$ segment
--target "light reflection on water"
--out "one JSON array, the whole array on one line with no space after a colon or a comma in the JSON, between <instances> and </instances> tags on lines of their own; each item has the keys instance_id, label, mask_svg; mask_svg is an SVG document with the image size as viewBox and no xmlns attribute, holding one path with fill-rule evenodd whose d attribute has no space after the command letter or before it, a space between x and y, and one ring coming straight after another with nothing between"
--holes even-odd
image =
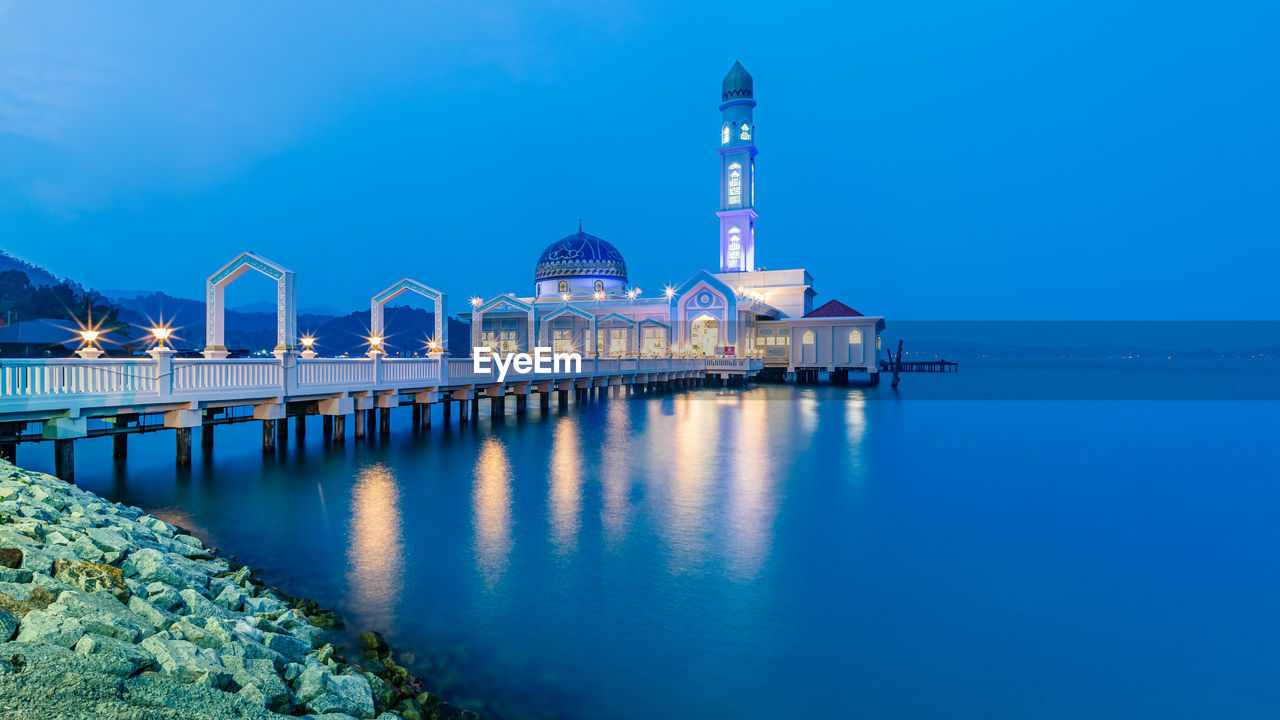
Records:
<instances>
[{"instance_id":1,"label":"light reflection on water","mask_svg":"<svg viewBox=\"0 0 1280 720\"><path fill-rule=\"evenodd\" d=\"M352 594L352 604L368 622L391 617L398 602L403 583L404 545L402 536L398 486L395 473L381 462L364 467L359 473L351 493L351 513L348 567L348 585Z\"/></svg>"},{"instance_id":2,"label":"light reflection on water","mask_svg":"<svg viewBox=\"0 0 1280 720\"><path fill-rule=\"evenodd\" d=\"M512 517L511 467L506 450L501 440L490 436L483 441L475 468L475 479L473 485L473 507L478 569L489 584L496 582L505 570L512 547L511 525Z\"/></svg>"}]
</instances>

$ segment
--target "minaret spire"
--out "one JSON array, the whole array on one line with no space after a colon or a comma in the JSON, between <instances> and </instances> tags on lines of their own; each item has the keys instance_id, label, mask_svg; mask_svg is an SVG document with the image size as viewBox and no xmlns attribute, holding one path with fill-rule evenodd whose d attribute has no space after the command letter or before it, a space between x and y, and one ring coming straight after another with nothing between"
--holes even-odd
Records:
<instances>
[{"instance_id":1,"label":"minaret spire","mask_svg":"<svg viewBox=\"0 0 1280 720\"><path fill-rule=\"evenodd\" d=\"M758 216L754 209L754 159L758 152L755 146L755 130L753 122L753 110L756 105L753 78L739 62L735 62L722 82L720 142L718 151L721 159L720 208L717 214L720 219L720 272L747 272L755 269L754 244L754 222Z\"/></svg>"}]
</instances>

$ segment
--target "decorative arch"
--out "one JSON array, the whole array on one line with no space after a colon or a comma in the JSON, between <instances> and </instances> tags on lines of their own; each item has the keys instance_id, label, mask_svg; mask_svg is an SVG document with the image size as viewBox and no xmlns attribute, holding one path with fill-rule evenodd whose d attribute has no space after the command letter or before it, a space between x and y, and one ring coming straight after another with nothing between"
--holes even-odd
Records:
<instances>
[{"instance_id":1,"label":"decorative arch","mask_svg":"<svg viewBox=\"0 0 1280 720\"><path fill-rule=\"evenodd\" d=\"M730 206L740 206L742 203L742 167L740 163L734 162L729 165L728 170L728 176L727 201Z\"/></svg>"},{"instance_id":2,"label":"decorative arch","mask_svg":"<svg viewBox=\"0 0 1280 720\"><path fill-rule=\"evenodd\" d=\"M387 303L407 292L414 292L433 301L434 325L433 340L438 344L440 353L448 354L446 309L447 303L446 295L415 280L404 278L372 298L371 305L370 332L374 337L384 337L384 308Z\"/></svg>"},{"instance_id":3,"label":"decorative arch","mask_svg":"<svg viewBox=\"0 0 1280 720\"><path fill-rule=\"evenodd\" d=\"M729 123L724 123L722 127L721 136L721 145L728 145L730 141L730 137L731 133Z\"/></svg>"},{"instance_id":4,"label":"decorative arch","mask_svg":"<svg viewBox=\"0 0 1280 720\"><path fill-rule=\"evenodd\" d=\"M805 330L802 334L802 345L814 345L816 338L815 333L811 330Z\"/></svg>"},{"instance_id":5,"label":"decorative arch","mask_svg":"<svg viewBox=\"0 0 1280 720\"><path fill-rule=\"evenodd\" d=\"M850 330L848 337L848 342L850 345L861 344L863 340L863 334L861 329L854 328Z\"/></svg>"},{"instance_id":6,"label":"decorative arch","mask_svg":"<svg viewBox=\"0 0 1280 720\"><path fill-rule=\"evenodd\" d=\"M552 329L549 323L566 315L581 319L588 323L590 332L594 335L596 331L596 324L597 318L591 314L571 305L565 305L542 317L539 322L539 345L546 346L552 346Z\"/></svg>"},{"instance_id":7,"label":"decorative arch","mask_svg":"<svg viewBox=\"0 0 1280 720\"><path fill-rule=\"evenodd\" d=\"M703 269L687 280L673 292L669 301L669 314L672 342L686 344L691 343L692 321L696 315L706 312L719 316L721 331L720 337L724 345L737 345L739 331L737 294L730 287Z\"/></svg>"},{"instance_id":8,"label":"decorative arch","mask_svg":"<svg viewBox=\"0 0 1280 720\"><path fill-rule=\"evenodd\" d=\"M224 358L229 354L225 344L225 287L248 271L255 270L277 282L277 345L274 352L278 355L297 350L295 283L295 272L250 252L243 252L208 278L206 284L206 347L203 353L206 358Z\"/></svg>"},{"instance_id":9,"label":"decorative arch","mask_svg":"<svg viewBox=\"0 0 1280 720\"><path fill-rule=\"evenodd\" d=\"M527 318L526 337L527 345L535 342L536 335L535 320L535 309L533 305L523 301L510 294L497 296L475 308L471 314L471 348L478 347L481 343L484 316L491 312L512 312L524 314Z\"/></svg>"}]
</instances>

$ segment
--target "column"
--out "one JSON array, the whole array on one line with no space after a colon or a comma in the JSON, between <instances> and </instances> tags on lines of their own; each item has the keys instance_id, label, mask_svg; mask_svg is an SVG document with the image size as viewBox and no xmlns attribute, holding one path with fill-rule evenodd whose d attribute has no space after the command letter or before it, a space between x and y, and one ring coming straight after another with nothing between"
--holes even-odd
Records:
<instances>
[{"instance_id":1,"label":"column","mask_svg":"<svg viewBox=\"0 0 1280 720\"><path fill-rule=\"evenodd\" d=\"M55 475L59 478L69 483L74 483L74 454L73 439L59 439L54 441Z\"/></svg>"},{"instance_id":2,"label":"column","mask_svg":"<svg viewBox=\"0 0 1280 720\"><path fill-rule=\"evenodd\" d=\"M191 428L187 427L175 428L176 448L176 464L180 467L188 467L191 463Z\"/></svg>"}]
</instances>

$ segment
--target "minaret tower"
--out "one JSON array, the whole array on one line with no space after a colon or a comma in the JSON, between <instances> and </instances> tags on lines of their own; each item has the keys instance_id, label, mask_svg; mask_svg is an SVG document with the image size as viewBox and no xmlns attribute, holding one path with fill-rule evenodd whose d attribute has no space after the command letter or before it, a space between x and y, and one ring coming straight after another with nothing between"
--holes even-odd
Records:
<instances>
[{"instance_id":1,"label":"minaret tower","mask_svg":"<svg viewBox=\"0 0 1280 720\"><path fill-rule=\"evenodd\" d=\"M720 219L720 273L755 271L754 244L754 224L758 216L754 209L754 159L757 153L752 115L756 103L753 98L753 78L739 62L735 63L722 82L722 123L719 136L719 151L721 162L720 209L717 213Z\"/></svg>"}]
</instances>

